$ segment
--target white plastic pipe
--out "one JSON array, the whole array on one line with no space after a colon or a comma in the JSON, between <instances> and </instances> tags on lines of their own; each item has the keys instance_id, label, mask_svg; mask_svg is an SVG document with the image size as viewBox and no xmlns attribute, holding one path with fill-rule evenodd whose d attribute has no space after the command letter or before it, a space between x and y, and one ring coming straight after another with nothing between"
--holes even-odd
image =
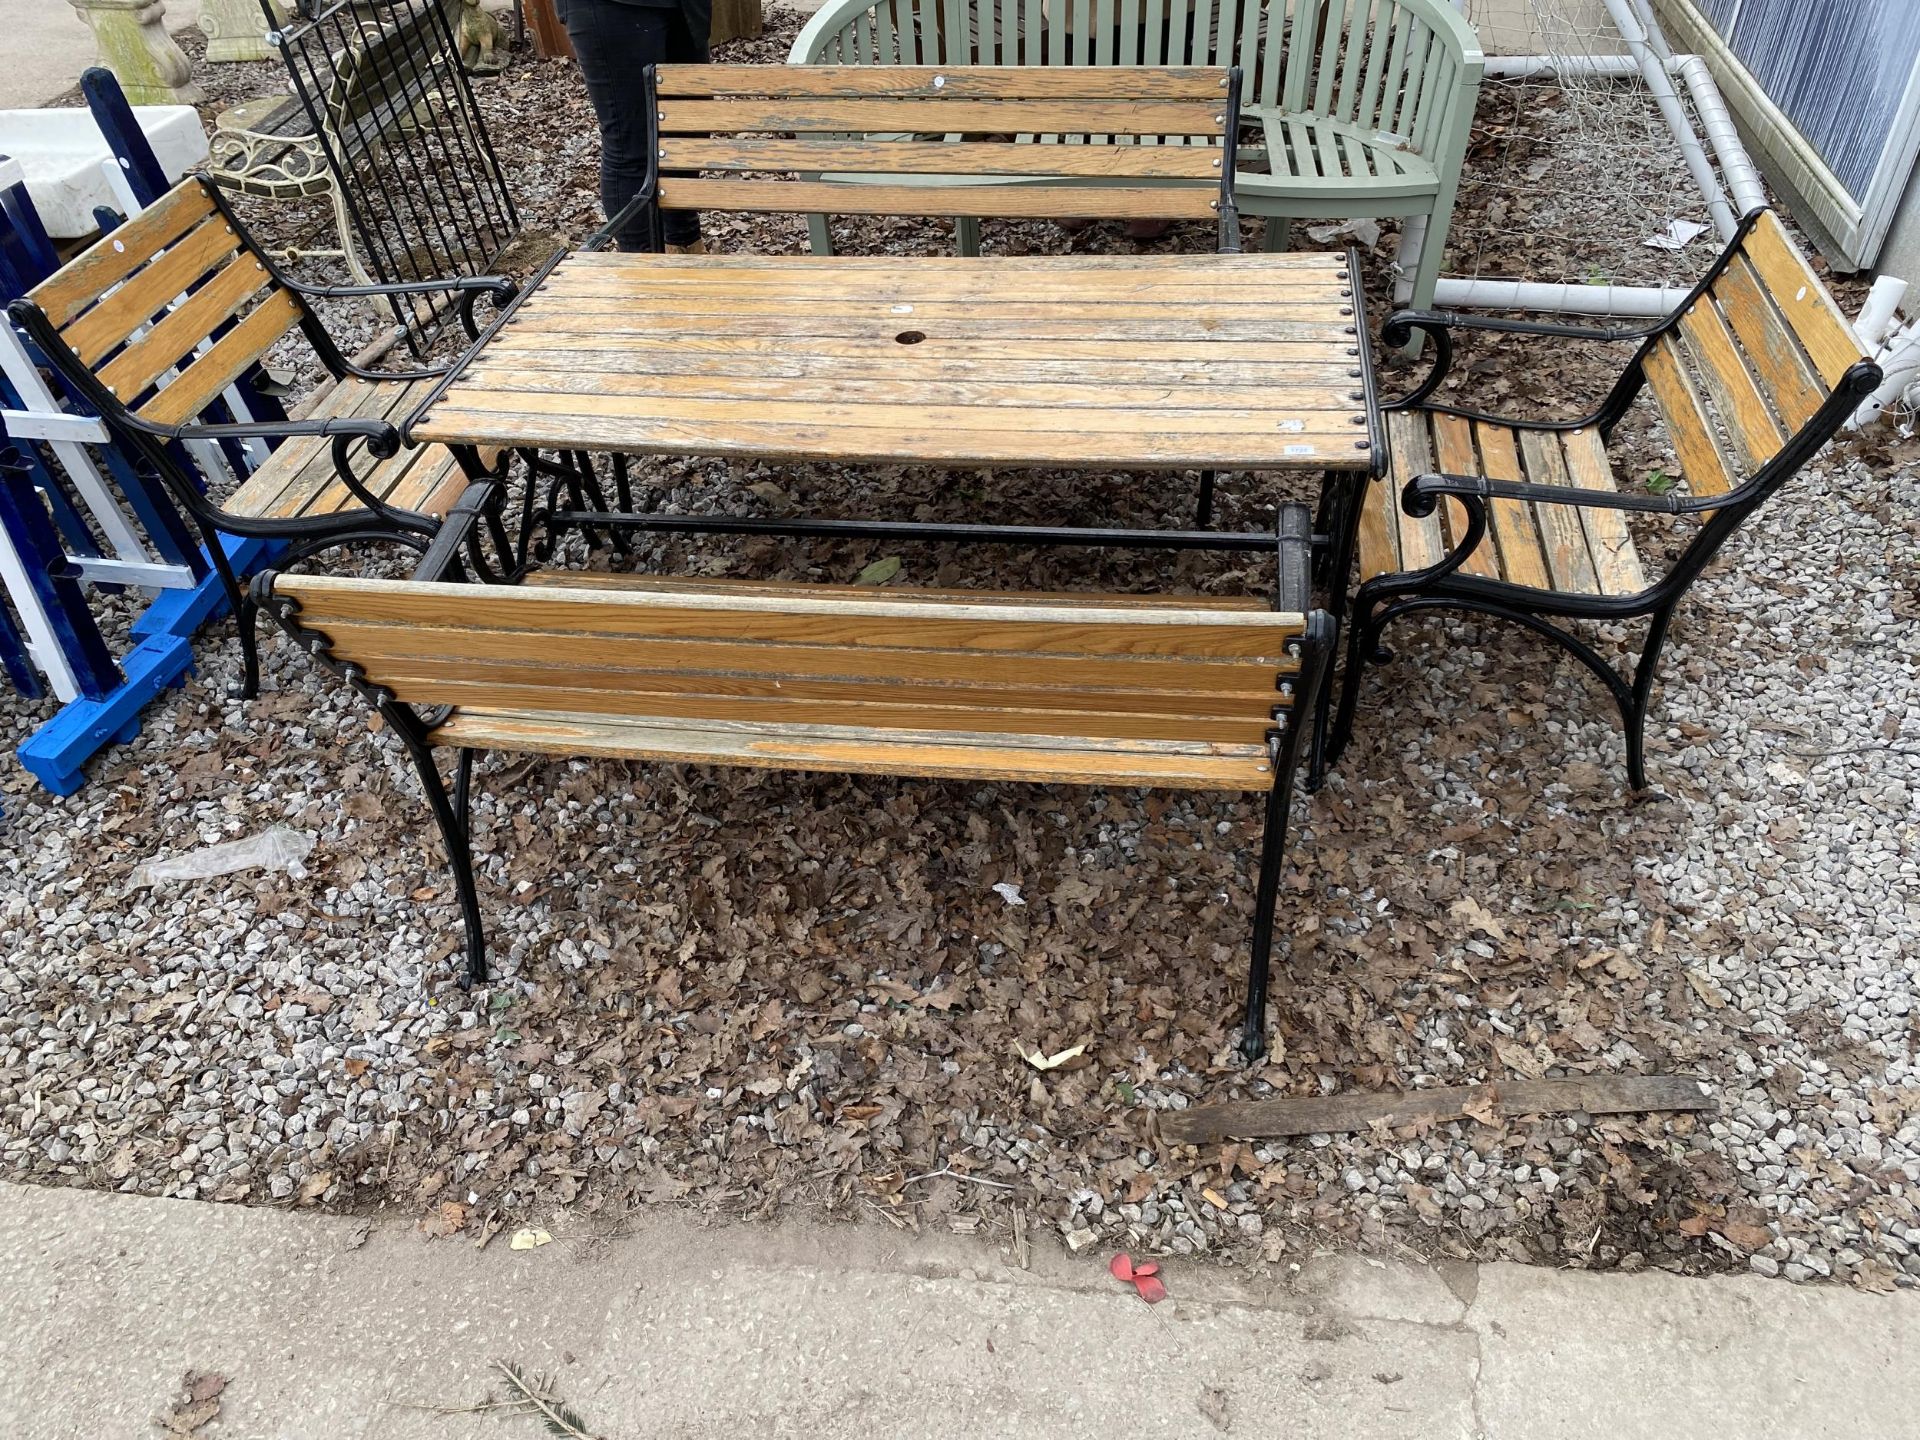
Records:
<instances>
[{"instance_id":1,"label":"white plastic pipe","mask_svg":"<svg viewBox=\"0 0 1920 1440\"><path fill-rule=\"evenodd\" d=\"M1661 319L1678 307L1690 292L1680 288L1541 283L1491 279L1440 279L1435 286L1435 306L1443 309L1530 310L1628 318Z\"/></svg>"},{"instance_id":2,"label":"white plastic pipe","mask_svg":"<svg viewBox=\"0 0 1920 1440\"><path fill-rule=\"evenodd\" d=\"M1876 278L1854 324L1855 330L1863 344L1871 349L1879 346L1893 325L1897 308L1907 292L1908 282L1897 277L1884 275Z\"/></svg>"},{"instance_id":3,"label":"white plastic pipe","mask_svg":"<svg viewBox=\"0 0 1920 1440\"><path fill-rule=\"evenodd\" d=\"M1723 238L1731 239L1738 221L1706 154L1687 119L1665 64L1652 48L1647 32L1627 0L1602 0L1638 66L1639 71L1673 133L1685 161Z\"/></svg>"},{"instance_id":4,"label":"white plastic pipe","mask_svg":"<svg viewBox=\"0 0 1920 1440\"><path fill-rule=\"evenodd\" d=\"M1849 422L1850 426L1859 428L1877 421L1887 409L1899 403L1907 390L1920 382L1920 321L1896 331L1889 339L1879 358L1884 377L1882 384L1854 413Z\"/></svg>"}]
</instances>

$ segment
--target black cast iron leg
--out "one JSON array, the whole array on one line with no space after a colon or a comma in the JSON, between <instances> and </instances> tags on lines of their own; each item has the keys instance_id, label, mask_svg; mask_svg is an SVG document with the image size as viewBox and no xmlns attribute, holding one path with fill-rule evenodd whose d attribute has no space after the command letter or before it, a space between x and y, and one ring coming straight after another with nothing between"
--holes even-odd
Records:
<instances>
[{"instance_id":1,"label":"black cast iron leg","mask_svg":"<svg viewBox=\"0 0 1920 1440\"><path fill-rule=\"evenodd\" d=\"M206 547L235 618L242 659L242 677L228 686L229 698L248 701L257 697L259 686L259 659L258 612L249 593L239 583L218 533L208 528L206 532Z\"/></svg>"},{"instance_id":2,"label":"black cast iron leg","mask_svg":"<svg viewBox=\"0 0 1920 1440\"><path fill-rule=\"evenodd\" d=\"M1320 557L1325 567L1320 578L1327 606L1337 628L1349 623L1348 586L1357 545L1357 522L1370 476L1341 474L1324 477L1316 532L1326 540ZM1324 785L1328 768L1339 752L1330 742L1329 730L1333 703L1332 685L1321 685L1313 716L1314 729L1306 788L1312 794Z\"/></svg>"},{"instance_id":3,"label":"black cast iron leg","mask_svg":"<svg viewBox=\"0 0 1920 1440\"><path fill-rule=\"evenodd\" d=\"M1644 755L1644 731L1653 682L1673 612L1670 606L1653 613L1647 638L1636 666L1631 693L1631 705L1623 708L1628 776L1631 789L1642 790L1647 788Z\"/></svg>"},{"instance_id":4,"label":"black cast iron leg","mask_svg":"<svg viewBox=\"0 0 1920 1440\"><path fill-rule=\"evenodd\" d=\"M1250 1061L1266 1053L1265 1012L1269 980L1278 887L1285 848L1285 836L1293 782L1292 765L1280 763L1286 748L1277 746L1275 781L1268 794L1251 943L1251 956L1240 1049Z\"/></svg>"},{"instance_id":5,"label":"black cast iron leg","mask_svg":"<svg viewBox=\"0 0 1920 1440\"><path fill-rule=\"evenodd\" d=\"M414 732L409 717L397 719L390 713L387 717L406 745L420 775L427 800L442 833L462 913L467 944L467 968L461 983L463 990L488 979L485 951L485 938L472 867L470 834L466 819L472 751L463 749L456 777L457 798L450 797L429 745ZM394 707L383 707L383 714Z\"/></svg>"},{"instance_id":6,"label":"black cast iron leg","mask_svg":"<svg viewBox=\"0 0 1920 1440\"><path fill-rule=\"evenodd\" d=\"M1196 508L1195 529L1205 529L1211 525L1213 513L1216 474L1212 469L1205 469L1200 472L1200 483Z\"/></svg>"}]
</instances>

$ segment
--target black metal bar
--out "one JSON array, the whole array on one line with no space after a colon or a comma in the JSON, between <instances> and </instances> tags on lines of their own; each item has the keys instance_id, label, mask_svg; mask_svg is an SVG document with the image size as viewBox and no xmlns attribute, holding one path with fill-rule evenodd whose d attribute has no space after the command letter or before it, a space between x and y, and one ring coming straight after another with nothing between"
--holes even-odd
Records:
<instances>
[{"instance_id":1,"label":"black metal bar","mask_svg":"<svg viewBox=\"0 0 1920 1440\"><path fill-rule=\"evenodd\" d=\"M1267 553L1275 546L1275 532L1225 532L1210 530L1148 530L866 520L788 519L647 513L631 515L600 511L557 510L549 518L556 531L581 526L690 533L776 535L817 538L855 538L910 541L1031 545L1067 545Z\"/></svg>"},{"instance_id":2,"label":"black metal bar","mask_svg":"<svg viewBox=\"0 0 1920 1440\"><path fill-rule=\"evenodd\" d=\"M1195 528L1207 528L1211 523L1213 514L1215 487L1215 470L1205 469L1200 472L1200 484L1196 507Z\"/></svg>"},{"instance_id":3,"label":"black metal bar","mask_svg":"<svg viewBox=\"0 0 1920 1440\"><path fill-rule=\"evenodd\" d=\"M1305 728L1302 717L1316 709L1318 689L1324 683L1337 628L1329 613L1317 610L1307 616L1304 631L1295 648L1301 663L1290 711L1276 716L1276 731L1269 739L1269 753L1274 775L1265 810L1261 857L1256 886L1256 904L1250 944L1249 976L1244 1010L1241 1049L1251 1061L1266 1052L1265 1008L1270 974L1274 921L1300 748Z\"/></svg>"}]
</instances>

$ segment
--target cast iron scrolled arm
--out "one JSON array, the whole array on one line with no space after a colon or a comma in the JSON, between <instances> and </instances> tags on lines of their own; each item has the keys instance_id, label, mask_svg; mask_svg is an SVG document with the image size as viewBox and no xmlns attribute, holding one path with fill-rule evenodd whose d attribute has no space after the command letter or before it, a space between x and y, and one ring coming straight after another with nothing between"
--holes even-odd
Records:
<instances>
[{"instance_id":1,"label":"cast iron scrolled arm","mask_svg":"<svg viewBox=\"0 0 1920 1440\"><path fill-rule=\"evenodd\" d=\"M363 507L396 526L430 535L437 527L430 519L393 505L373 493L353 471L351 450L355 437L350 435L335 435L332 439L331 452L336 476ZM376 454L377 459L390 458Z\"/></svg>"},{"instance_id":2,"label":"cast iron scrolled arm","mask_svg":"<svg viewBox=\"0 0 1920 1440\"><path fill-rule=\"evenodd\" d=\"M1445 488L1431 495L1419 488L1420 481L1428 479L1457 479L1466 477L1422 476L1408 482L1402 493L1402 504L1407 514L1421 519L1432 514L1437 505L1440 494L1453 495L1467 514L1466 534L1439 562L1422 570L1394 576L1396 586L1411 589L1422 588L1445 579L1459 569L1481 544L1487 530L1487 514L1484 498L1472 490L1458 495Z\"/></svg>"},{"instance_id":3,"label":"cast iron scrolled arm","mask_svg":"<svg viewBox=\"0 0 1920 1440\"><path fill-rule=\"evenodd\" d=\"M1419 405L1431 395L1450 372L1454 354L1451 331L1468 330L1614 343L1643 342L1661 327L1638 328L1576 326L1460 313L1455 311L1402 309L1391 314L1381 326L1382 347L1396 351L1410 344L1417 330L1434 342L1434 360L1429 374L1412 390L1385 405L1386 409L1404 409Z\"/></svg>"},{"instance_id":4,"label":"cast iron scrolled arm","mask_svg":"<svg viewBox=\"0 0 1920 1440\"><path fill-rule=\"evenodd\" d=\"M198 423L158 424L127 411L113 417L114 421L146 434L169 440L269 439L306 437L364 439L369 454L378 459L392 458L402 446L398 430L389 422L356 417L235 423Z\"/></svg>"}]
</instances>

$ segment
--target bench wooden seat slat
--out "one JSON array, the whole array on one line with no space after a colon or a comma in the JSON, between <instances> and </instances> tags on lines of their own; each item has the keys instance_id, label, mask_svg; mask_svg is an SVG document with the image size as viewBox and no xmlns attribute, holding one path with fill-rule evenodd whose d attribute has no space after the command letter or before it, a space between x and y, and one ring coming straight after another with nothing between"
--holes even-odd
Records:
<instances>
[{"instance_id":1,"label":"bench wooden seat slat","mask_svg":"<svg viewBox=\"0 0 1920 1440\"><path fill-rule=\"evenodd\" d=\"M797 96L842 97L1040 98L1054 95L1077 99L1216 101L1224 95L1224 73L1216 68L1178 67L1143 70L1125 65L1051 70L1040 67L904 66L861 68L793 65L779 82L780 91ZM656 71L658 94L673 98L765 95L770 81L751 67L662 65Z\"/></svg>"},{"instance_id":2,"label":"bench wooden seat slat","mask_svg":"<svg viewBox=\"0 0 1920 1440\"><path fill-rule=\"evenodd\" d=\"M331 441L317 437L298 437L285 441L224 503L235 514L280 518L341 513L362 504L336 475ZM393 504L420 514L442 517L465 486L464 474L445 445L405 447L396 456L370 463L362 458L355 472L371 492ZM404 418L432 385L430 381L373 383L351 378L339 381L310 409L309 418Z\"/></svg>"},{"instance_id":3,"label":"bench wooden seat slat","mask_svg":"<svg viewBox=\"0 0 1920 1440\"><path fill-rule=\"evenodd\" d=\"M1565 431L1523 429L1436 412L1400 410L1388 413L1391 462L1387 477L1371 485L1359 529L1361 579L1421 569L1438 563L1465 535L1466 511L1458 502L1442 503L1429 517L1408 516L1400 506L1400 495L1408 479L1435 472L1548 485L1609 489L1616 487L1599 433L1591 427ZM1534 589L1589 595L1634 595L1647 588L1644 572L1623 517L1617 512L1496 497L1488 503L1488 531L1461 572Z\"/></svg>"},{"instance_id":4,"label":"bench wooden seat slat","mask_svg":"<svg viewBox=\"0 0 1920 1440\"><path fill-rule=\"evenodd\" d=\"M687 725L648 724L597 716L525 715L467 708L436 729L431 738L440 745L654 761L978 781L1136 785L1179 789L1264 791L1272 786L1273 772L1264 746L1222 747L1210 754L1172 745L1020 747L1003 735L981 736L969 742L962 737L782 726L776 732Z\"/></svg>"}]
</instances>

